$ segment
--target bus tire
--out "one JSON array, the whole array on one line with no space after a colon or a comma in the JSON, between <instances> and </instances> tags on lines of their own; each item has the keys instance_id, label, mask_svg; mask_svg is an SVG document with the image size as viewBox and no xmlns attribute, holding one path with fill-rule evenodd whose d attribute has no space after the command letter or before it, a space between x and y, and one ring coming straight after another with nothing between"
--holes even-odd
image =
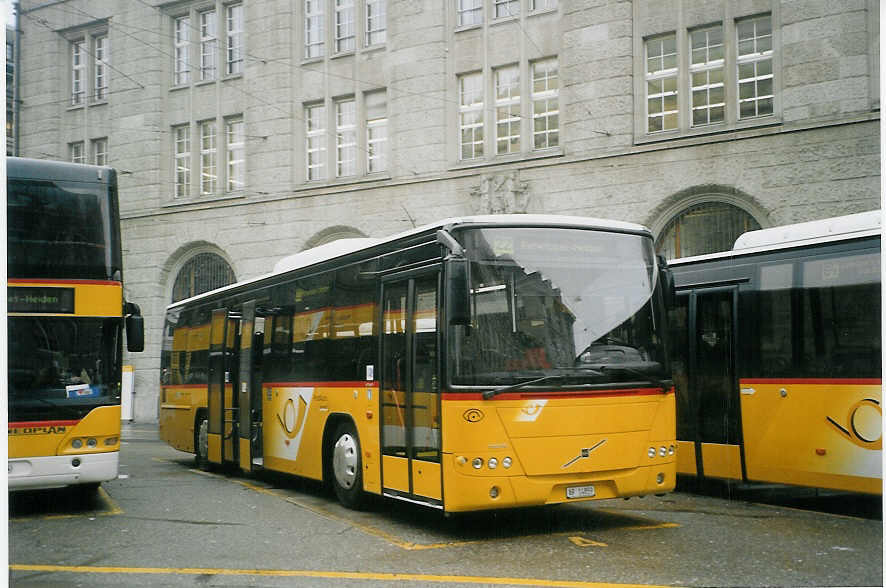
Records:
<instances>
[{"instance_id":1,"label":"bus tire","mask_svg":"<svg viewBox=\"0 0 886 588\"><path fill-rule=\"evenodd\" d=\"M202 415L198 417L197 426L195 429L195 464L197 468L203 471L210 471L210 464L208 458L208 419Z\"/></svg>"},{"instance_id":2,"label":"bus tire","mask_svg":"<svg viewBox=\"0 0 886 588\"><path fill-rule=\"evenodd\" d=\"M362 484L362 464L360 443L358 435L352 422L348 421L340 423L332 437L329 453L331 457L331 482L339 502L346 507L352 509L360 509L365 501L365 495Z\"/></svg>"}]
</instances>

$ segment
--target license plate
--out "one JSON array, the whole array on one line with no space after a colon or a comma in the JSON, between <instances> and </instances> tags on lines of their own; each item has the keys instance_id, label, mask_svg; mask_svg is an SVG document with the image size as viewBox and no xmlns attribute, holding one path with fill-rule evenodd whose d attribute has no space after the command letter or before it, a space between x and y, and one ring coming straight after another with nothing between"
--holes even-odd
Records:
<instances>
[{"instance_id":1,"label":"license plate","mask_svg":"<svg viewBox=\"0 0 886 588\"><path fill-rule=\"evenodd\" d=\"M586 486L566 487L566 497L570 499L577 498L587 498L595 496L595 489L593 485Z\"/></svg>"}]
</instances>

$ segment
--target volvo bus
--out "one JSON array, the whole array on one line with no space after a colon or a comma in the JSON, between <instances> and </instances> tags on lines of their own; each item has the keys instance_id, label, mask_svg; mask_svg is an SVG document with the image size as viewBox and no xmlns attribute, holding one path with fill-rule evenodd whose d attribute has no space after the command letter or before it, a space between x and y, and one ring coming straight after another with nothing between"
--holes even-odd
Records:
<instances>
[{"instance_id":1,"label":"volvo bus","mask_svg":"<svg viewBox=\"0 0 886 588\"><path fill-rule=\"evenodd\" d=\"M174 303L167 308L162 355L160 436L175 448L195 454L198 465L232 464L246 472L263 468L326 482L345 506L358 507L370 493L453 512L665 493L675 486L675 400L666 357L664 300L670 276L654 254L651 233L640 225L584 218L534 215L493 215L446 220L387 238L341 240L280 260L273 273Z\"/></svg>"},{"instance_id":2,"label":"volvo bus","mask_svg":"<svg viewBox=\"0 0 886 588\"><path fill-rule=\"evenodd\" d=\"M677 390L678 474L742 483L755 482L803 486L881 495L882 491L881 265L881 212L877 211L754 231L740 235L731 251L671 261L678 298L670 313L673 372Z\"/></svg>"},{"instance_id":3,"label":"volvo bus","mask_svg":"<svg viewBox=\"0 0 886 588\"><path fill-rule=\"evenodd\" d=\"M116 175L113 168L7 157L7 328L8 484L10 490L49 488L79 485L88 490L118 476L121 423L120 418L122 348L124 322L129 351L140 351L143 346L143 321L136 305L124 301Z\"/></svg>"}]
</instances>

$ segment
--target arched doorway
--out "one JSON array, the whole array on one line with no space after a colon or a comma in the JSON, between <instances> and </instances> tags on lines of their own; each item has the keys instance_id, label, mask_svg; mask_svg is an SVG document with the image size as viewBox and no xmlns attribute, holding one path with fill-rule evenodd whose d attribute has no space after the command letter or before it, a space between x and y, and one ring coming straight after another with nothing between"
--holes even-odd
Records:
<instances>
[{"instance_id":1,"label":"arched doorway","mask_svg":"<svg viewBox=\"0 0 886 588\"><path fill-rule=\"evenodd\" d=\"M201 252L188 259L182 266L177 275L172 290L172 303L236 282L235 273L225 259L215 253L209 252Z\"/></svg>"},{"instance_id":2,"label":"arched doorway","mask_svg":"<svg viewBox=\"0 0 886 588\"><path fill-rule=\"evenodd\" d=\"M749 212L732 204L719 201L709 201L691 205L675 215L665 224L656 241L656 252L668 259L673 259L730 250L738 236L747 231L759 229L761 225Z\"/></svg>"}]
</instances>

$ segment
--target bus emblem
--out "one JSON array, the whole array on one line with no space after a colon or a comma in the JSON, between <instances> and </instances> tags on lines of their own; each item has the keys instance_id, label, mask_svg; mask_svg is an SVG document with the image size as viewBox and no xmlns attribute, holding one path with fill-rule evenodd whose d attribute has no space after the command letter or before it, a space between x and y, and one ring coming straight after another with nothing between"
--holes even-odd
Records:
<instances>
[{"instance_id":1,"label":"bus emblem","mask_svg":"<svg viewBox=\"0 0 886 588\"><path fill-rule=\"evenodd\" d=\"M826 417L827 422L839 433L849 441L859 447L878 450L882 448L882 410L878 400L867 398L858 402L851 407L848 413L845 426L840 424L830 416Z\"/></svg>"},{"instance_id":2,"label":"bus emblem","mask_svg":"<svg viewBox=\"0 0 886 588\"><path fill-rule=\"evenodd\" d=\"M481 421L485 416L481 410L474 408L465 411L463 417L467 422L474 423Z\"/></svg>"},{"instance_id":3,"label":"bus emblem","mask_svg":"<svg viewBox=\"0 0 886 588\"><path fill-rule=\"evenodd\" d=\"M587 458L591 455L589 454L607 441L604 439L589 448L582 448L577 456L572 459L561 466L561 469L565 469L569 467L579 460Z\"/></svg>"}]
</instances>

